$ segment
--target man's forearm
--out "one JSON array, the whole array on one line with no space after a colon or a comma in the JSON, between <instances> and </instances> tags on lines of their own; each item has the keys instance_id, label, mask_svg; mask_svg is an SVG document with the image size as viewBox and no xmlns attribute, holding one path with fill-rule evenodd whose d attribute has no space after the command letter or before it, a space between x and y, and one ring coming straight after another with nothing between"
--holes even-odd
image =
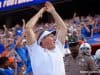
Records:
<instances>
[{"instance_id":1,"label":"man's forearm","mask_svg":"<svg viewBox=\"0 0 100 75\"><path fill-rule=\"evenodd\" d=\"M93 28L91 31L91 37L93 37Z\"/></svg>"},{"instance_id":2,"label":"man's forearm","mask_svg":"<svg viewBox=\"0 0 100 75\"><path fill-rule=\"evenodd\" d=\"M26 35L27 43L28 45L32 45L36 40L37 39L35 33L33 32L33 28L36 24L36 23L42 15L44 13L45 9L46 8L41 8L39 12L34 16L30 19L26 25L25 32L26 30Z\"/></svg>"},{"instance_id":3,"label":"man's forearm","mask_svg":"<svg viewBox=\"0 0 100 75\"><path fill-rule=\"evenodd\" d=\"M40 17L40 12L39 12L29 20L26 25L26 29L28 26L29 28L33 28L36 23Z\"/></svg>"},{"instance_id":4,"label":"man's forearm","mask_svg":"<svg viewBox=\"0 0 100 75\"><path fill-rule=\"evenodd\" d=\"M89 28L85 25L84 24L85 29L89 32L90 32Z\"/></svg>"},{"instance_id":5,"label":"man's forearm","mask_svg":"<svg viewBox=\"0 0 100 75\"><path fill-rule=\"evenodd\" d=\"M45 10L44 6L43 8L41 8L39 12L28 21L26 25L26 29L27 27L32 28L33 28L36 23L39 19L41 16L42 18L42 14L43 14Z\"/></svg>"},{"instance_id":6,"label":"man's forearm","mask_svg":"<svg viewBox=\"0 0 100 75\"><path fill-rule=\"evenodd\" d=\"M23 29L25 29L25 24L26 24L24 19L22 19L23 25Z\"/></svg>"},{"instance_id":7,"label":"man's forearm","mask_svg":"<svg viewBox=\"0 0 100 75\"><path fill-rule=\"evenodd\" d=\"M65 44L65 38L67 34L67 28L63 20L62 19L55 10L51 13L54 18L55 22L56 22L57 26L58 27L56 30L57 30L57 39L59 39L62 44ZM60 28L58 29L58 28Z\"/></svg>"},{"instance_id":8,"label":"man's forearm","mask_svg":"<svg viewBox=\"0 0 100 75\"><path fill-rule=\"evenodd\" d=\"M51 13L57 25L59 25L64 28L67 29L67 28L64 22L61 17L60 17L56 11L52 11Z\"/></svg>"}]
</instances>

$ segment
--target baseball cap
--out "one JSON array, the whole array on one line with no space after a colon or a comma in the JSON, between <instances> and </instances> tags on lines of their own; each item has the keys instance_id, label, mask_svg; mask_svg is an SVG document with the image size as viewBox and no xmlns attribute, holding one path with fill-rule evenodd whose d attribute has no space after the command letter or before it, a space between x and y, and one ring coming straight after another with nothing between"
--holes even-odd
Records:
<instances>
[{"instance_id":1,"label":"baseball cap","mask_svg":"<svg viewBox=\"0 0 100 75\"><path fill-rule=\"evenodd\" d=\"M43 39L50 34L52 34L56 35L56 31L44 31L40 36L37 42L39 44L39 46L42 40Z\"/></svg>"},{"instance_id":2,"label":"baseball cap","mask_svg":"<svg viewBox=\"0 0 100 75\"><path fill-rule=\"evenodd\" d=\"M72 37L70 38L69 36L68 41L69 47L75 46L79 45L79 41L77 37Z\"/></svg>"}]
</instances>

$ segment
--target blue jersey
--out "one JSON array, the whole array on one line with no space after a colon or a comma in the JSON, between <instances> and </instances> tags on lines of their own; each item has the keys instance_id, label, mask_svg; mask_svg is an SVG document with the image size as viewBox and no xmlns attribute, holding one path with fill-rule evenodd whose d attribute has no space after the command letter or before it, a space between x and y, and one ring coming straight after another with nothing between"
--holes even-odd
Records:
<instances>
[{"instance_id":1,"label":"blue jersey","mask_svg":"<svg viewBox=\"0 0 100 75\"><path fill-rule=\"evenodd\" d=\"M22 61L26 62L27 61L26 50L22 47L16 47L16 51L22 60Z\"/></svg>"},{"instance_id":2,"label":"blue jersey","mask_svg":"<svg viewBox=\"0 0 100 75\"><path fill-rule=\"evenodd\" d=\"M16 31L15 32L17 36L22 36L23 30L22 28L16 28Z\"/></svg>"},{"instance_id":3,"label":"blue jersey","mask_svg":"<svg viewBox=\"0 0 100 75\"><path fill-rule=\"evenodd\" d=\"M14 75L14 70L10 68L5 69L1 68L0 69L0 75Z\"/></svg>"},{"instance_id":4,"label":"blue jersey","mask_svg":"<svg viewBox=\"0 0 100 75\"><path fill-rule=\"evenodd\" d=\"M85 37L90 37L91 35L91 30L93 29L93 25L88 25L88 27L90 31L89 33L84 26L81 30L81 34Z\"/></svg>"},{"instance_id":5,"label":"blue jersey","mask_svg":"<svg viewBox=\"0 0 100 75\"><path fill-rule=\"evenodd\" d=\"M31 73L32 72L31 61L30 63L30 58L28 54L28 50L26 46L19 48L18 46L16 49L17 54L18 53L22 60L23 62L24 60L24 63L26 66L27 67L26 70L27 73ZM21 67L23 64L21 63L17 64Z\"/></svg>"},{"instance_id":6,"label":"blue jersey","mask_svg":"<svg viewBox=\"0 0 100 75\"><path fill-rule=\"evenodd\" d=\"M2 53L5 49L4 45L0 43L0 53Z\"/></svg>"}]
</instances>

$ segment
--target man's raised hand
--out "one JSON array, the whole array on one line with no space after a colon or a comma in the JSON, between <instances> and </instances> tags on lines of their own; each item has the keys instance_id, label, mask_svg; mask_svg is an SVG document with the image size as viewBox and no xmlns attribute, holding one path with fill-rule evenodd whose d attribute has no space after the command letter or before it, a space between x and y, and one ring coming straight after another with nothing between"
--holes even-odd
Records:
<instances>
[{"instance_id":1,"label":"man's raised hand","mask_svg":"<svg viewBox=\"0 0 100 75\"><path fill-rule=\"evenodd\" d=\"M55 12L55 9L52 3L48 1L45 3L46 10L47 12L52 13L54 10Z\"/></svg>"},{"instance_id":2,"label":"man's raised hand","mask_svg":"<svg viewBox=\"0 0 100 75\"><path fill-rule=\"evenodd\" d=\"M39 12L40 12L39 17L42 18L43 14L46 10L46 7L42 7Z\"/></svg>"},{"instance_id":3,"label":"man's raised hand","mask_svg":"<svg viewBox=\"0 0 100 75\"><path fill-rule=\"evenodd\" d=\"M6 25L3 25L4 28L7 28Z\"/></svg>"}]
</instances>

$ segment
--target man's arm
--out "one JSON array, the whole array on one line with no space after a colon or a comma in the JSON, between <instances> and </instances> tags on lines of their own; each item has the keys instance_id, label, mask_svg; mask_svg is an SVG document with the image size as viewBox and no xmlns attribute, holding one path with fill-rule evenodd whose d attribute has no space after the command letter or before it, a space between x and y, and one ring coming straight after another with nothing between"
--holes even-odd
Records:
<instances>
[{"instance_id":1,"label":"man's arm","mask_svg":"<svg viewBox=\"0 0 100 75\"><path fill-rule=\"evenodd\" d=\"M23 25L23 29L25 29L25 19L22 19Z\"/></svg>"},{"instance_id":2,"label":"man's arm","mask_svg":"<svg viewBox=\"0 0 100 75\"><path fill-rule=\"evenodd\" d=\"M90 27L91 37L93 37L94 30L93 32L94 29L94 26L92 25L90 25Z\"/></svg>"},{"instance_id":3,"label":"man's arm","mask_svg":"<svg viewBox=\"0 0 100 75\"><path fill-rule=\"evenodd\" d=\"M91 29L91 37L93 37L93 29Z\"/></svg>"},{"instance_id":4,"label":"man's arm","mask_svg":"<svg viewBox=\"0 0 100 75\"><path fill-rule=\"evenodd\" d=\"M5 24L4 26L3 24L4 32L7 36L9 33L9 32L7 28Z\"/></svg>"},{"instance_id":5,"label":"man's arm","mask_svg":"<svg viewBox=\"0 0 100 75\"><path fill-rule=\"evenodd\" d=\"M62 42L60 43L65 44L65 39L67 32L67 28L64 22L60 16L59 16L54 7L50 2L46 2L45 7L46 5L47 11L47 12L51 13L51 14L53 17L57 25L57 30L56 28L57 32L57 38Z\"/></svg>"},{"instance_id":6,"label":"man's arm","mask_svg":"<svg viewBox=\"0 0 100 75\"><path fill-rule=\"evenodd\" d=\"M84 26L87 31L87 32L91 32L90 31L86 24L84 22Z\"/></svg>"},{"instance_id":7,"label":"man's arm","mask_svg":"<svg viewBox=\"0 0 100 75\"><path fill-rule=\"evenodd\" d=\"M37 39L34 32L33 33L33 28L36 24L40 17L42 17L42 15L45 10L44 6L43 8L41 8L39 12L34 16L27 22L25 32L26 30L26 37L27 43L28 45L32 45L36 40Z\"/></svg>"},{"instance_id":8,"label":"man's arm","mask_svg":"<svg viewBox=\"0 0 100 75\"><path fill-rule=\"evenodd\" d=\"M73 18L75 18L77 14L76 11L75 13L74 11Z\"/></svg>"}]
</instances>

